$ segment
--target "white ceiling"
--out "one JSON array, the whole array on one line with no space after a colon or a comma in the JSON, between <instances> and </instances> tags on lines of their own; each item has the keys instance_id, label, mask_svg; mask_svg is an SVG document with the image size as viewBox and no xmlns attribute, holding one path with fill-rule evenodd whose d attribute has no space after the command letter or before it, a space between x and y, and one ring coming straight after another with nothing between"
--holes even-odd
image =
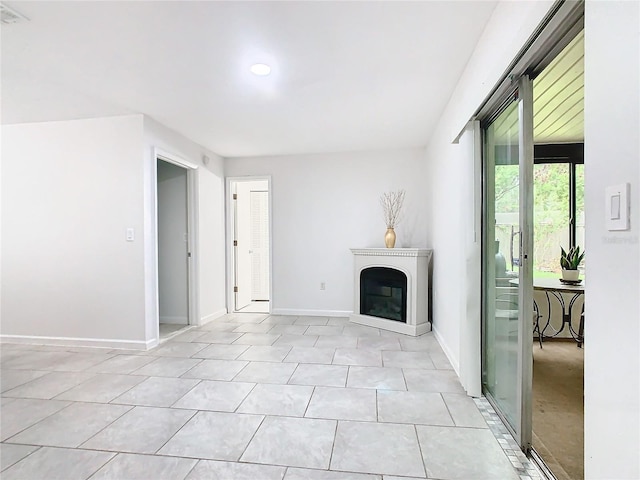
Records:
<instances>
[{"instance_id":1,"label":"white ceiling","mask_svg":"<svg viewBox=\"0 0 640 480\"><path fill-rule=\"evenodd\" d=\"M494 8L497 1L444 1L412 2L115 2L3 2L31 19L26 23L2 26L1 35L2 124L143 113L225 157L361 150L425 146ZM260 78L248 73L251 63L270 63L273 74Z\"/></svg>"}]
</instances>

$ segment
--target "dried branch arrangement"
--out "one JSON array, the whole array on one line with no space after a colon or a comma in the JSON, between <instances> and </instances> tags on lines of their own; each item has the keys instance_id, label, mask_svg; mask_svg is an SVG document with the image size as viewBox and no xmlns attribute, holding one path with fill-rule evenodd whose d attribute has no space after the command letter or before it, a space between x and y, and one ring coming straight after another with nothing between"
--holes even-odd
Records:
<instances>
[{"instance_id":1,"label":"dried branch arrangement","mask_svg":"<svg viewBox=\"0 0 640 480\"><path fill-rule=\"evenodd\" d=\"M405 190L394 191L385 193L380 197L380 201L383 211L384 218L387 228L393 228L400 222L400 213L403 205L405 194Z\"/></svg>"}]
</instances>

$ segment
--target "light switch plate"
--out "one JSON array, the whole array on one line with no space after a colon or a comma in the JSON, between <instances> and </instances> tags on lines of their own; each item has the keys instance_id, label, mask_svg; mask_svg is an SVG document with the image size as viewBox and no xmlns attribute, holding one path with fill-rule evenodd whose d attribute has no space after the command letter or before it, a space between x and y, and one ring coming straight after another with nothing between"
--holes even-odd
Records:
<instances>
[{"instance_id":1,"label":"light switch plate","mask_svg":"<svg viewBox=\"0 0 640 480\"><path fill-rule=\"evenodd\" d=\"M126 241L127 241L131 242L135 240L135 236L134 229L132 228L127 228L126 231Z\"/></svg>"},{"instance_id":2,"label":"light switch plate","mask_svg":"<svg viewBox=\"0 0 640 480\"><path fill-rule=\"evenodd\" d=\"M626 183L617 185L606 187L605 210L605 220L608 231L615 231L628 230L629 226L630 206L629 202L630 190L630 183Z\"/></svg>"}]
</instances>

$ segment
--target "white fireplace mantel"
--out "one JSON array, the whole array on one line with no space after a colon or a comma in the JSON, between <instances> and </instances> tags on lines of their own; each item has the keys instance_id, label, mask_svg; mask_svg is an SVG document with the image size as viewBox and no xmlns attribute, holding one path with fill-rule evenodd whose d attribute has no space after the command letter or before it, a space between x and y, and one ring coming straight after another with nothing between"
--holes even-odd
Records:
<instances>
[{"instance_id":1,"label":"white fireplace mantel","mask_svg":"<svg viewBox=\"0 0 640 480\"><path fill-rule=\"evenodd\" d=\"M429 249L415 248L354 248L350 251L356 256L380 256L391 257L395 256L406 257L430 257L433 251Z\"/></svg>"},{"instance_id":2,"label":"white fireplace mantel","mask_svg":"<svg viewBox=\"0 0 640 480\"><path fill-rule=\"evenodd\" d=\"M354 312L350 316L350 321L356 323L415 336L431 331L431 325L429 319L429 265L433 250L420 248L351 248L354 258ZM360 280L362 271L373 267L384 267L394 269L402 272L407 276L406 315L406 323L368 315L361 314L360 304Z\"/></svg>"}]
</instances>

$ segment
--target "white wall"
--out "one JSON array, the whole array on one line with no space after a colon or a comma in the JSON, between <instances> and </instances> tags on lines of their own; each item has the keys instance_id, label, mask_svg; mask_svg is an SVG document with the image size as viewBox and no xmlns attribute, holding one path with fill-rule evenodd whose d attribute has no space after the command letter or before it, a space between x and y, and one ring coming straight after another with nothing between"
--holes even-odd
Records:
<instances>
[{"instance_id":1,"label":"white wall","mask_svg":"<svg viewBox=\"0 0 640 480\"><path fill-rule=\"evenodd\" d=\"M640 95L640 4L636 2L609 2L587 1L585 17L585 198L588 275L586 286L585 335L585 479L639 479L640 473L640 243ZM631 230L624 232L610 232L605 225L605 187L626 182L631 184Z\"/></svg>"},{"instance_id":2,"label":"white wall","mask_svg":"<svg viewBox=\"0 0 640 480\"><path fill-rule=\"evenodd\" d=\"M2 234L2 285L3 291L1 332L3 336L40 337L38 341L49 343L95 343L144 348L144 335L143 186L143 167L139 157L142 147L142 115L2 126ZM128 227L136 229L136 240L128 243L124 236Z\"/></svg>"},{"instance_id":3,"label":"white wall","mask_svg":"<svg viewBox=\"0 0 640 480\"><path fill-rule=\"evenodd\" d=\"M433 328L437 337L455 369L460 375L461 342L465 343L461 336L461 326L467 322L465 305L467 301L466 294L461 286L461 279L467 279L467 259L472 252L474 246L468 241L473 209L473 196L469 195L467 180L459 181L473 169L473 149L466 143L456 144L452 143L505 71L510 63L548 11L553 2L549 1L526 2L499 2L442 116L437 129L431 137L426 154L430 217L428 239L434 250L433 297ZM455 200L450 202L444 202L447 197Z\"/></svg>"},{"instance_id":4,"label":"white wall","mask_svg":"<svg viewBox=\"0 0 640 480\"><path fill-rule=\"evenodd\" d=\"M157 342L158 326L155 232L155 161L152 147L158 147L199 165L197 179L198 241L199 247L200 323L225 313L224 200L223 162L221 158L143 115L2 126L2 323L0 331L4 339L46 343L85 344L145 348ZM126 242L126 228L134 228L135 241ZM211 159L207 166L202 165L203 154Z\"/></svg>"},{"instance_id":5,"label":"white wall","mask_svg":"<svg viewBox=\"0 0 640 480\"><path fill-rule=\"evenodd\" d=\"M235 158L225 160L225 174L230 177L271 175L273 243L272 288L272 313L346 315L353 310L353 259L349 248L362 247L383 247L386 228L379 203L380 195L389 190L406 189L404 218L397 229L397 247L426 247L425 199L426 192L422 149L256 158ZM320 282L326 283L326 290L320 290Z\"/></svg>"},{"instance_id":6,"label":"white wall","mask_svg":"<svg viewBox=\"0 0 640 480\"><path fill-rule=\"evenodd\" d=\"M158 275L159 315L160 323L188 324L188 286L187 195L187 169L164 161L158 161L157 170L158 243Z\"/></svg>"},{"instance_id":7,"label":"white wall","mask_svg":"<svg viewBox=\"0 0 640 480\"><path fill-rule=\"evenodd\" d=\"M196 189L198 220L197 242L198 246L197 255L199 286L199 324L226 313L225 286L225 234L224 211L224 163L221 157L150 118L144 116L144 141L143 162L145 166L145 187L147 191L145 209L145 228L150 239L155 237L155 210L153 204L153 192L155 188L155 178L153 174L155 162L154 147L163 150L197 166L197 175ZM146 287L145 302L147 306L146 335L147 340L157 338L157 297L154 285L156 273L155 264L157 256L155 245L152 241L145 254L145 275L147 280ZM209 162L205 166L203 156L209 157Z\"/></svg>"}]
</instances>

